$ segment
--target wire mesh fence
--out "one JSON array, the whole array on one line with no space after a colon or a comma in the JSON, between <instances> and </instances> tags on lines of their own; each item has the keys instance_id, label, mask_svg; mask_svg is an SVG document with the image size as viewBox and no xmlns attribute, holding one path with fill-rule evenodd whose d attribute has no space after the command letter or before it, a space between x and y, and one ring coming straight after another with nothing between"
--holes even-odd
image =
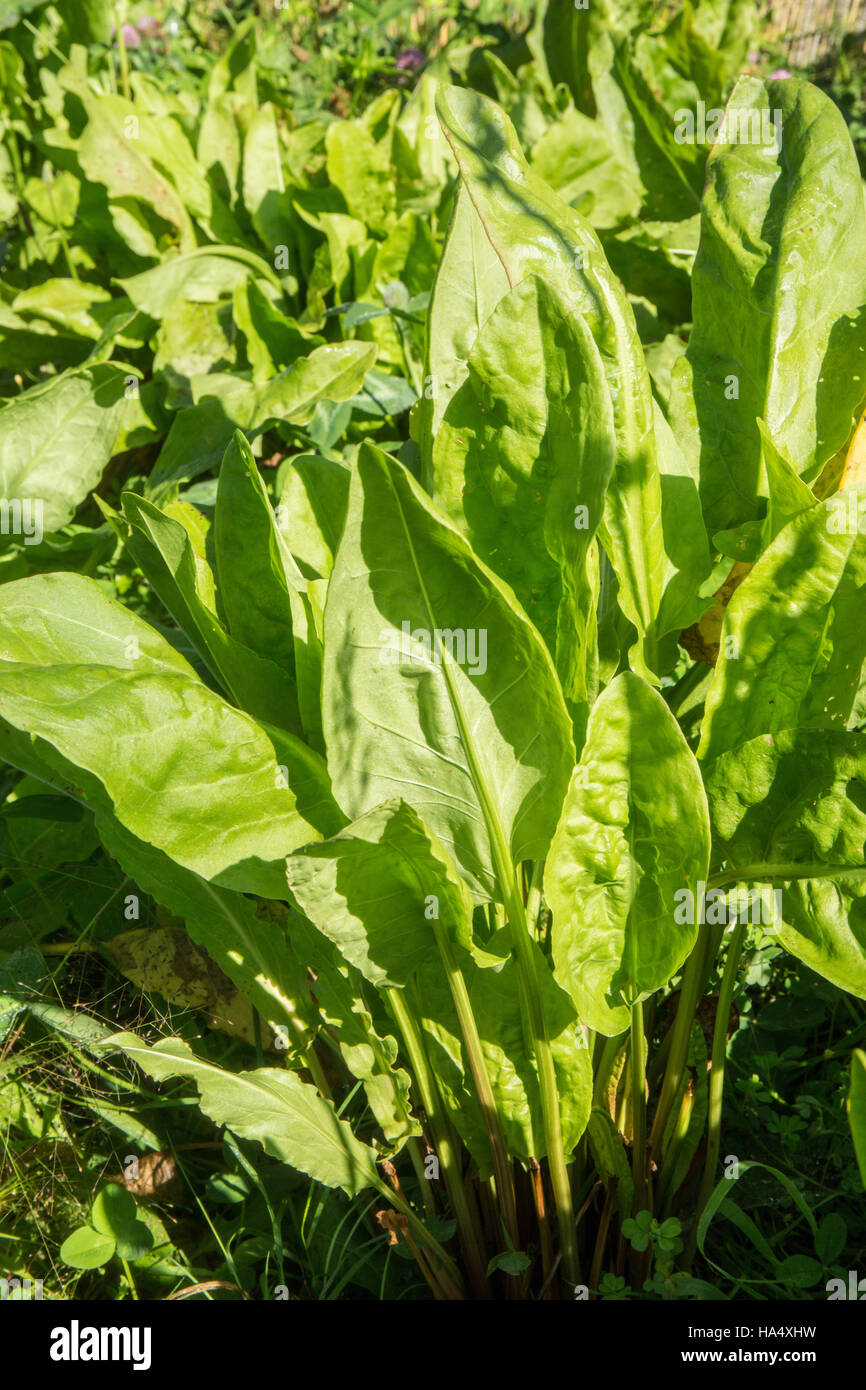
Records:
<instances>
[{"instance_id":1,"label":"wire mesh fence","mask_svg":"<svg viewBox=\"0 0 866 1390\"><path fill-rule=\"evenodd\" d=\"M837 52L845 39L849 38L861 46L866 42L866 0L779 0L768 9L766 34L780 44L792 65L799 67L812 67L820 64Z\"/></svg>"}]
</instances>

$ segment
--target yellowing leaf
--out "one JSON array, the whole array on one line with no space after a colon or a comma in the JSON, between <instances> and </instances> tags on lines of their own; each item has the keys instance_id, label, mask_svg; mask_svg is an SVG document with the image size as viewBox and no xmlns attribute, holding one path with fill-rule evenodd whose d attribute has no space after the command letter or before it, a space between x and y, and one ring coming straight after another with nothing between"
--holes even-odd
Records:
<instances>
[{"instance_id":1,"label":"yellowing leaf","mask_svg":"<svg viewBox=\"0 0 866 1390\"><path fill-rule=\"evenodd\" d=\"M109 948L123 974L145 992L157 992L171 1004L207 1011L211 1028L241 1038L254 1046L256 1040L251 1003L202 949L193 942L182 927L166 926L131 930L113 938ZM273 1036L263 1023L262 1043L274 1051Z\"/></svg>"}]
</instances>

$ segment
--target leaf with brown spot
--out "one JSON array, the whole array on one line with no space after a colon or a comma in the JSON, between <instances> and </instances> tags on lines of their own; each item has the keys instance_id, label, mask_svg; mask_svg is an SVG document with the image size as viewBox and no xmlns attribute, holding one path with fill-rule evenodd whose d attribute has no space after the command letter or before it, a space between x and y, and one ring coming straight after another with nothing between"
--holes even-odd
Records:
<instances>
[{"instance_id":1,"label":"leaf with brown spot","mask_svg":"<svg viewBox=\"0 0 866 1390\"><path fill-rule=\"evenodd\" d=\"M844 466L839 485L839 491L853 484L866 482L866 412L861 417L849 443L845 457Z\"/></svg>"},{"instance_id":2,"label":"leaf with brown spot","mask_svg":"<svg viewBox=\"0 0 866 1390\"><path fill-rule=\"evenodd\" d=\"M716 593L715 602L699 621L679 634L679 643L693 659L702 661L711 666L715 666L719 653L721 632L726 609L734 593L752 568L752 564L738 561L733 565L728 577Z\"/></svg>"},{"instance_id":3,"label":"leaf with brown spot","mask_svg":"<svg viewBox=\"0 0 866 1390\"><path fill-rule=\"evenodd\" d=\"M175 926L133 929L116 937L108 945L120 971L143 991L159 993L168 1003L208 1012L209 1027L256 1045L252 1003L233 984L202 948L193 942L183 927ZM262 1026L262 1045L274 1051L273 1038L267 1027Z\"/></svg>"}]
</instances>

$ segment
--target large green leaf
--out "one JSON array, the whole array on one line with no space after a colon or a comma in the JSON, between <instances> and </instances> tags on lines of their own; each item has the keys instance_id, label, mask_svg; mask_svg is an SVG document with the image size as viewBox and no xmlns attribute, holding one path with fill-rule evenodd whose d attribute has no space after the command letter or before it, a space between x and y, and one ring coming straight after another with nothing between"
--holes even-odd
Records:
<instances>
[{"instance_id":1,"label":"large green leaf","mask_svg":"<svg viewBox=\"0 0 866 1390\"><path fill-rule=\"evenodd\" d=\"M695 912L692 923L675 921L676 893L684 889L697 894L699 881L706 878L710 843L709 816L699 769L682 733L661 696L632 673L622 673L606 688L591 711L585 747L572 778L545 869L545 896L553 912L552 946L556 977L570 992L582 1019L599 1032L612 1036L629 1027L628 1005L662 987L687 957L696 939Z\"/></svg>"},{"instance_id":2,"label":"large green leaf","mask_svg":"<svg viewBox=\"0 0 866 1390\"><path fill-rule=\"evenodd\" d=\"M5 662L17 662L48 668L53 665L86 664L131 669L140 658L150 673L179 674L195 680L195 673L185 658L147 623L111 599L94 580L72 573L49 573L7 583L0 590L0 622L3 628L0 655Z\"/></svg>"},{"instance_id":3,"label":"large green leaf","mask_svg":"<svg viewBox=\"0 0 866 1390\"><path fill-rule=\"evenodd\" d=\"M619 580L619 602L642 639L630 656L635 667L652 680L657 663L655 626L664 583L664 559L660 488L649 377L630 306L623 288L611 271L596 233L578 213L560 200L529 168L508 118L494 103L471 91L453 88L441 89L436 100L440 118L485 231L504 266L511 287L537 272L584 318L601 354L613 403L618 448L615 472L608 491L602 537Z\"/></svg>"},{"instance_id":4,"label":"large green leaf","mask_svg":"<svg viewBox=\"0 0 866 1390\"><path fill-rule=\"evenodd\" d=\"M704 589L712 590L709 542L702 516L697 477L693 472L658 402L653 402L661 481L663 531L665 551L665 586L658 621L660 635L679 632L699 619L712 601L711 592L705 594Z\"/></svg>"},{"instance_id":5,"label":"large green leaf","mask_svg":"<svg viewBox=\"0 0 866 1390\"><path fill-rule=\"evenodd\" d=\"M229 419L252 438L274 423L306 424L311 420L320 401L342 401L351 399L361 388L365 377L377 357L375 344L359 342L341 342L315 348L305 357L300 357L287 369L263 383L250 382L238 376L221 373L211 373L192 378L190 384L194 404L213 397Z\"/></svg>"},{"instance_id":6,"label":"large green leaf","mask_svg":"<svg viewBox=\"0 0 866 1390\"><path fill-rule=\"evenodd\" d=\"M203 473L217 470L234 431L235 427L216 398L210 397L198 404L177 411L174 415L167 435L158 458L146 481L146 494L152 502L161 503L176 495L181 484L188 482Z\"/></svg>"},{"instance_id":7,"label":"large green leaf","mask_svg":"<svg viewBox=\"0 0 866 1390\"><path fill-rule=\"evenodd\" d=\"M642 34L633 44L621 38L613 40L609 84L613 80L617 86L616 115L645 189L643 214L652 219L681 220L694 215L699 208L704 176L705 152L698 144L678 141L674 112L693 105L706 91L682 76L668 59L663 45L655 35ZM609 126L613 113L608 104L602 100L602 108Z\"/></svg>"},{"instance_id":8,"label":"large green leaf","mask_svg":"<svg viewBox=\"0 0 866 1390\"><path fill-rule=\"evenodd\" d=\"M195 235L190 215L172 179L172 169L195 164L185 136L179 125L170 118L148 116L117 94L93 94L83 82L78 89L85 106L88 119L76 144L77 159L84 174L92 182L104 185L110 198L143 205L148 215L162 220L173 228L183 250L190 250L195 244Z\"/></svg>"},{"instance_id":9,"label":"large green leaf","mask_svg":"<svg viewBox=\"0 0 866 1390\"><path fill-rule=\"evenodd\" d=\"M244 135L242 177L244 205L261 240L273 257L278 246L285 243L285 223L286 219L285 190L281 158L281 148L275 108L271 103L262 103Z\"/></svg>"},{"instance_id":10,"label":"large green leaf","mask_svg":"<svg viewBox=\"0 0 866 1390\"><path fill-rule=\"evenodd\" d=\"M395 198L394 174L385 151L359 121L335 121L328 126L326 135L327 169L330 181L343 195L348 211L376 232L384 233L393 214Z\"/></svg>"},{"instance_id":11,"label":"large green leaf","mask_svg":"<svg viewBox=\"0 0 866 1390\"><path fill-rule=\"evenodd\" d=\"M814 87L791 79L766 83L752 77L740 79L728 105L724 125L711 154L702 211L701 241L692 279L694 326L686 356L675 371L672 405L675 427L700 464L702 498L709 531L733 527L757 517L763 486L758 418L764 420L777 446L809 481L849 437L856 409L864 396L863 365L866 348L866 222L858 164L843 118L834 102ZM773 112L780 117L781 148L777 148Z\"/></svg>"},{"instance_id":12,"label":"large green leaf","mask_svg":"<svg viewBox=\"0 0 866 1390\"><path fill-rule=\"evenodd\" d=\"M295 683L291 675L277 663L278 651L273 657L262 655L242 644L225 631L214 609L214 582L205 558L196 554L186 527L150 502L130 492L123 493L123 513L130 527L128 541L130 550L174 620L193 641L208 667L232 699L250 714L277 727L300 732L301 726Z\"/></svg>"},{"instance_id":13,"label":"large green leaf","mask_svg":"<svg viewBox=\"0 0 866 1390\"><path fill-rule=\"evenodd\" d=\"M468 376L447 407L433 450L433 497L467 536L477 555L510 584L554 655L564 693L572 702L592 702L596 677L595 624L595 577L590 567L592 541L601 522L616 449L612 411L600 357L587 327L538 276L530 276L503 297L480 332L468 358Z\"/></svg>"},{"instance_id":14,"label":"large green leaf","mask_svg":"<svg viewBox=\"0 0 866 1390\"><path fill-rule=\"evenodd\" d=\"M168 258L159 265L118 282L135 307L152 318L160 320L179 299L196 303L214 303L231 294L239 284L244 284L252 274L264 281L277 281L267 263L257 254L241 247L208 245Z\"/></svg>"},{"instance_id":15,"label":"large green leaf","mask_svg":"<svg viewBox=\"0 0 866 1390\"><path fill-rule=\"evenodd\" d=\"M368 813L345 828L334 838L305 848L287 859L288 886L302 911L363 975L375 986L404 987L417 969L437 950L431 921L433 914L445 932L467 950L471 944L472 899L452 863L409 805L395 800Z\"/></svg>"},{"instance_id":16,"label":"large green leaf","mask_svg":"<svg viewBox=\"0 0 866 1390\"><path fill-rule=\"evenodd\" d=\"M448 404L468 374L468 359L479 331L510 286L508 277L476 211L465 183L461 181L434 284L430 305L424 395L417 407L417 432L422 461L422 477L429 491L432 481L432 447Z\"/></svg>"},{"instance_id":17,"label":"large green leaf","mask_svg":"<svg viewBox=\"0 0 866 1390\"><path fill-rule=\"evenodd\" d=\"M297 322L277 309L255 280L248 280L236 286L233 296L233 311L236 323L246 340L246 349L255 381L264 381L290 366L312 348L325 345L320 336L302 328Z\"/></svg>"},{"instance_id":18,"label":"large green leaf","mask_svg":"<svg viewBox=\"0 0 866 1390\"><path fill-rule=\"evenodd\" d=\"M295 455L287 463L285 471L281 469L278 479L281 488L276 520L290 551L303 571L311 576L329 579L346 516L351 471L340 461L312 455Z\"/></svg>"},{"instance_id":19,"label":"large green leaf","mask_svg":"<svg viewBox=\"0 0 866 1390\"><path fill-rule=\"evenodd\" d=\"M376 1167L377 1157L374 1150L357 1140L348 1125L336 1115L332 1104L291 1071L267 1068L238 1073L227 1072L198 1057L181 1039L166 1039L150 1047L129 1032L114 1034L104 1046L122 1051L158 1081L179 1077L195 1081L203 1111L218 1124L225 1125L240 1137L259 1141L267 1153L329 1187L339 1187L352 1196L369 1187L380 1189L383 1184Z\"/></svg>"},{"instance_id":20,"label":"large green leaf","mask_svg":"<svg viewBox=\"0 0 866 1390\"><path fill-rule=\"evenodd\" d=\"M772 927L783 945L813 970L860 997L866 997L866 868L864 862L866 815L861 788L866 780L866 734L811 729L802 731L784 730L752 739L713 761L705 774L716 851L727 859L726 877L759 883L778 881L782 886L781 917Z\"/></svg>"},{"instance_id":21,"label":"large green leaf","mask_svg":"<svg viewBox=\"0 0 866 1390\"><path fill-rule=\"evenodd\" d=\"M322 658L320 637L321 613L280 532L264 483L246 440L238 430L226 452L220 469L214 525L215 550L220 596L231 636L261 657L294 673L298 691L298 703L303 727L312 740L321 747L321 720L320 701Z\"/></svg>"},{"instance_id":22,"label":"large green leaf","mask_svg":"<svg viewBox=\"0 0 866 1390\"><path fill-rule=\"evenodd\" d=\"M641 207L641 186L636 171L619 157L614 142L602 124L570 106L547 129L531 149L530 160L533 170L566 202L573 206L598 230L619 226L623 221L636 217Z\"/></svg>"},{"instance_id":23,"label":"large green leaf","mask_svg":"<svg viewBox=\"0 0 866 1390\"><path fill-rule=\"evenodd\" d=\"M0 498L25 504L22 521L29 524L19 538L27 545L26 533L40 539L43 533L57 530L66 524L99 481L110 457L126 411L125 382L129 370L116 363L99 363L73 369L18 396L0 412ZM4 514L0 545L7 544L18 523L13 513L7 523Z\"/></svg>"},{"instance_id":24,"label":"large green leaf","mask_svg":"<svg viewBox=\"0 0 866 1390\"><path fill-rule=\"evenodd\" d=\"M174 655L166 642L162 658L154 662L137 640L142 624L128 613L128 637L121 648L116 636L124 609L114 604L107 635L94 635L93 650L98 657L109 647L111 664L95 664L88 654L79 631L71 623L67 651L63 651L66 610L80 616L83 584L103 598L95 582L65 575L54 606L45 613L51 632L49 665L19 659L27 645L18 634L18 616L32 586L39 602L45 590L39 578L0 587L0 651L12 653L0 661L0 709L5 725L3 749L8 760L44 778L46 768L70 780L93 809L112 812L127 829L195 873L229 887L277 898L285 896L284 856L319 834L299 811L267 737L248 715L236 710L183 669L170 669Z\"/></svg>"},{"instance_id":25,"label":"large green leaf","mask_svg":"<svg viewBox=\"0 0 866 1390\"><path fill-rule=\"evenodd\" d=\"M862 595L866 579L866 535L859 531L856 520L866 502L866 485L862 484L798 514L778 535L734 594L724 616L720 656L707 697L699 755L705 762L757 735L798 726L844 728L853 706L866 653L866 625L861 621ZM849 526L849 505L856 522Z\"/></svg>"},{"instance_id":26,"label":"large green leaf","mask_svg":"<svg viewBox=\"0 0 866 1390\"><path fill-rule=\"evenodd\" d=\"M353 476L346 524L329 586L325 615L323 720L334 793L343 810L353 818L398 795L408 801L484 892L497 893L494 860L502 873L509 850L514 861L544 857L573 759L568 716L548 652L508 589L483 565L402 465L364 444Z\"/></svg>"}]
</instances>

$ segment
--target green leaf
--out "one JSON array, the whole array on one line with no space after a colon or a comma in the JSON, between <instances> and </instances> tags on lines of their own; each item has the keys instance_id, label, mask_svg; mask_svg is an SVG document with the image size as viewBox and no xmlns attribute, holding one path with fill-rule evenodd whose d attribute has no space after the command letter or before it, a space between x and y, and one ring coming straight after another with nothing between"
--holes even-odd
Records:
<instances>
[{"instance_id":1,"label":"green leaf","mask_svg":"<svg viewBox=\"0 0 866 1390\"><path fill-rule=\"evenodd\" d=\"M31 990L21 991L17 997L31 1015L46 1027L69 1039L77 1046L93 1052L110 1033L110 1028L78 1010L68 1010L33 996Z\"/></svg>"},{"instance_id":2,"label":"green leaf","mask_svg":"<svg viewBox=\"0 0 866 1390\"><path fill-rule=\"evenodd\" d=\"M713 590L708 582L711 570L709 543L702 517L697 481L658 403L654 399L653 407L659 458L665 562L665 587L657 624L660 635L677 632L700 619L711 600L703 596L705 589Z\"/></svg>"},{"instance_id":3,"label":"green leaf","mask_svg":"<svg viewBox=\"0 0 866 1390\"><path fill-rule=\"evenodd\" d=\"M866 534L848 525L846 504L855 509L866 505L866 485L860 485L798 514L779 534L735 592L725 613L720 654L706 701L699 755L706 762L758 735L799 726L844 728L853 706L866 653L866 627L858 618L866 575Z\"/></svg>"},{"instance_id":4,"label":"green leaf","mask_svg":"<svg viewBox=\"0 0 866 1390\"><path fill-rule=\"evenodd\" d=\"M731 877L744 881L782 883L781 919L772 927L782 945L822 976L859 997L866 997L866 871L863 864L866 818L861 789L866 776L866 734L812 730L785 730L756 738L717 758L704 772L715 844L726 856Z\"/></svg>"},{"instance_id":5,"label":"green leaf","mask_svg":"<svg viewBox=\"0 0 866 1390\"><path fill-rule=\"evenodd\" d=\"M154 337L153 376L164 373L184 378L233 368L236 360L235 338L236 334L230 306L226 303L200 304L180 299L168 307Z\"/></svg>"},{"instance_id":6,"label":"green leaf","mask_svg":"<svg viewBox=\"0 0 866 1390\"><path fill-rule=\"evenodd\" d=\"M55 572L6 583L0 593L0 656L5 661L43 667L84 664L131 669L140 658L148 671L196 679L194 670L180 653L143 620L107 596L98 583L83 575Z\"/></svg>"},{"instance_id":7,"label":"green leaf","mask_svg":"<svg viewBox=\"0 0 866 1390\"><path fill-rule=\"evenodd\" d=\"M297 693L292 675L270 657L251 650L226 632L213 608L214 579L204 558L196 555L190 536L182 524L147 500L127 491L122 496L123 514L129 525L128 545L137 563L144 571L172 618L195 644L211 672L238 705L256 717L280 728L301 732Z\"/></svg>"},{"instance_id":8,"label":"green leaf","mask_svg":"<svg viewBox=\"0 0 866 1390\"><path fill-rule=\"evenodd\" d=\"M834 1264L842 1254L847 1241L848 1231L846 1223L842 1216L835 1212L832 1212L820 1222L815 1240L816 1253L824 1266L828 1266ZM856 1050L851 1064L856 1062L857 1055Z\"/></svg>"},{"instance_id":9,"label":"green leaf","mask_svg":"<svg viewBox=\"0 0 866 1390\"><path fill-rule=\"evenodd\" d=\"M727 106L724 130L710 154L702 212L701 242L692 277L694 326L684 361L675 369L672 408L675 429L700 464L701 494L709 531L734 527L759 516L761 441L757 420L764 420L776 446L809 481L849 438L857 408L866 393L866 228L859 168L844 119L832 99L807 83L789 79L772 83L748 76L739 81ZM777 149L773 113L778 113L781 147Z\"/></svg>"},{"instance_id":10,"label":"green leaf","mask_svg":"<svg viewBox=\"0 0 866 1390\"><path fill-rule=\"evenodd\" d=\"M326 579L330 577L336 552L345 522L351 474L349 469L341 462L312 455L297 455L290 458L278 474L278 483L281 489L276 515L276 520L290 551L304 573Z\"/></svg>"},{"instance_id":11,"label":"green leaf","mask_svg":"<svg viewBox=\"0 0 866 1390\"><path fill-rule=\"evenodd\" d=\"M123 1051L159 1082L174 1077L191 1078L198 1088L202 1110L217 1124L224 1125L241 1138L257 1140L271 1156L299 1170L328 1187L340 1187L352 1197L368 1187L382 1189L374 1150L357 1140L348 1125L337 1117L333 1105L291 1071L267 1068L237 1073L225 1071L196 1056L181 1039L166 1039L150 1048L132 1033L115 1033L105 1046Z\"/></svg>"},{"instance_id":12,"label":"green leaf","mask_svg":"<svg viewBox=\"0 0 866 1390\"><path fill-rule=\"evenodd\" d=\"M634 1195L634 1184L623 1140L608 1112L595 1106L590 1113L587 1129L587 1137L594 1164L605 1180L616 1179L615 1207L625 1218L632 1210Z\"/></svg>"},{"instance_id":13,"label":"green leaf","mask_svg":"<svg viewBox=\"0 0 866 1390\"><path fill-rule=\"evenodd\" d=\"M100 363L73 369L23 393L0 411L0 497L17 504L23 515L17 525L13 506L9 508L11 521L4 520L0 544L7 544L7 531L18 532L25 546L66 525L100 479L112 453L126 407L124 392L127 369L116 363Z\"/></svg>"},{"instance_id":14,"label":"green leaf","mask_svg":"<svg viewBox=\"0 0 866 1390\"><path fill-rule=\"evenodd\" d=\"M97 810L113 812L126 828L204 878L268 897L284 897L283 856L318 835L298 811L295 799L278 770L272 743L249 716L231 707L184 670L165 670L175 655L165 642L162 662L153 663L134 639L113 655L113 664L95 664L82 649L82 636L66 623L66 592L71 612L78 612L83 584L103 598L95 582L64 575L56 587L58 602L51 614L53 654L51 664L6 658L0 661L0 712L12 730L3 738L6 758L44 778L44 763L63 777L70 777L85 801ZM0 653L16 638L16 609L7 605L7 594L25 599L32 585L41 594L41 583L30 579L0 588ZM127 618L129 638L135 639L142 624L113 603L111 623ZM30 761L31 739L38 739L35 768ZM94 655L106 640L96 631Z\"/></svg>"},{"instance_id":15,"label":"green leaf","mask_svg":"<svg viewBox=\"0 0 866 1390\"><path fill-rule=\"evenodd\" d=\"M630 657L639 671L652 680L657 662L655 623L663 590L664 568L660 487L649 379L630 305L619 281L611 272L596 234L580 215L557 197L528 167L509 120L497 106L475 92L452 87L440 90L436 98L440 118L485 231L502 262L512 287L531 274L538 273L583 317L601 354L613 403L618 450L615 474L608 490L602 538L620 582L619 604L642 638Z\"/></svg>"},{"instance_id":16,"label":"green leaf","mask_svg":"<svg viewBox=\"0 0 866 1390\"><path fill-rule=\"evenodd\" d=\"M110 1183L97 1194L90 1212L90 1219L98 1232L113 1239L117 1245L117 1253L121 1259L139 1259L153 1248L153 1234L139 1218L134 1196L118 1183Z\"/></svg>"},{"instance_id":17,"label":"green leaf","mask_svg":"<svg viewBox=\"0 0 866 1390\"><path fill-rule=\"evenodd\" d=\"M622 1224L622 1233L629 1241L632 1248L639 1252L645 1251L650 1244L651 1234L650 1230L651 1222L651 1216L649 1212L639 1211L636 1218L627 1218Z\"/></svg>"},{"instance_id":18,"label":"green leaf","mask_svg":"<svg viewBox=\"0 0 866 1390\"><path fill-rule=\"evenodd\" d=\"M613 228L637 216L641 205L641 186L636 170L619 156L615 142L600 121L592 119L573 107L568 107L546 130L530 151L530 161L534 172L598 230Z\"/></svg>"},{"instance_id":19,"label":"green leaf","mask_svg":"<svg viewBox=\"0 0 866 1390\"><path fill-rule=\"evenodd\" d=\"M155 1242L154 1234L142 1220L134 1220L130 1224L119 1229L116 1234L116 1252L119 1258L129 1261L135 1261L140 1259L152 1250Z\"/></svg>"},{"instance_id":20,"label":"green leaf","mask_svg":"<svg viewBox=\"0 0 866 1390\"><path fill-rule=\"evenodd\" d=\"M136 1220L137 1212L137 1205L131 1193L117 1183L110 1183L99 1192L94 1200L91 1210L91 1222L96 1231L105 1235L117 1237L123 1229Z\"/></svg>"},{"instance_id":21,"label":"green leaf","mask_svg":"<svg viewBox=\"0 0 866 1390\"><path fill-rule=\"evenodd\" d=\"M242 420L237 423L258 433L276 420L302 425L311 420L319 401L347 401L361 389L365 376L376 360L376 345L360 342L331 343L315 348L306 356L300 358L287 369L253 392L249 407L250 412L248 425Z\"/></svg>"},{"instance_id":22,"label":"green leaf","mask_svg":"<svg viewBox=\"0 0 866 1390\"><path fill-rule=\"evenodd\" d=\"M287 859L288 885L304 914L336 945L344 957L377 987L404 987L417 969L437 950L430 918L440 921L446 933L467 949L471 946L472 900L454 865L409 805L396 800L374 810L346 827L335 838L307 847Z\"/></svg>"},{"instance_id":23,"label":"green leaf","mask_svg":"<svg viewBox=\"0 0 866 1390\"><path fill-rule=\"evenodd\" d=\"M61 1245L59 1253L61 1260L72 1268L87 1270L102 1267L115 1255L116 1243L113 1236L100 1233L87 1226L82 1226L71 1234Z\"/></svg>"},{"instance_id":24,"label":"green leaf","mask_svg":"<svg viewBox=\"0 0 866 1390\"><path fill-rule=\"evenodd\" d=\"M280 312L271 302L256 280L249 279L234 286L233 309L236 323L246 339L246 348L255 381L265 381L283 369L287 368L313 348L324 345L324 339L304 329L293 319Z\"/></svg>"},{"instance_id":25,"label":"green leaf","mask_svg":"<svg viewBox=\"0 0 866 1390\"><path fill-rule=\"evenodd\" d=\"M213 410L221 414L252 439L274 424L281 422L298 425L309 424L320 401L342 401L352 398L360 389L376 355L375 344L356 342L325 344L297 360L285 371L263 382L252 382L228 373L210 373L190 379L190 389L195 406L211 400Z\"/></svg>"},{"instance_id":26,"label":"green leaf","mask_svg":"<svg viewBox=\"0 0 866 1390\"><path fill-rule=\"evenodd\" d=\"M277 285L276 278L267 263L258 254L241 247L208 245L168 258L158 266L117 282L135 306L150 317L159 321L179 299L197 303L213 303L231 294L252 275Z\"/></svg>"},{"instance_id":27,"label":"green leaf","mask_svg":"<svg viewBox=\"0 0 866 1390\"><path fill-rule=\"evenodd\" d=\"M852 1056L850 1088L847 1105L849 1122L862 1184L866 1190L866 1051L855 1049Z\"/></svg>"},{"instance_id":28,"label":"green leaf","mask_svg":"<svg viewBox=\"0 0 866 1390\"><path fill-rule=\"evenodd\" d=\"M498 1254L491 1258L488 1264L486 1273L488 1277L498 1269L509 1275L519 1275L531 1266L532 1261L524 1252L520 1251L509 1250Z\"/></svg>"},{"instance_id":29,"label":"green leaf","mask_svg":"<svg viewBox=\"0 0 866 1390\"><path fill-rule=\"evenodd\" d=\"M327 169L329 180L343 195L349 212L375 232L384 233L393 214L394 206L394 174L386 153L359 121L334 121L328 126L326 135Z\"/></svg>"},{"instance_id":30,"label":"green leaf","mask_svg":"<svg viewBox=\"0 0 866 1390\"><path fill-rule=\"evenodd\" d=\"M479 331L510 286L509 279L474 207L466 184L461 181L435 280L430 306L424 395L417 408L417 433L422 459L422 476L428 491L432 483L432 449L448 404L468 374L468 359Z\"/></svg>"},{"instance_id":31,"label":"green leaf","mask_svg":"<svg viewBox=\"0 0 866 1390\"><path fill-rule=\"evenodd\" d=\"M433 450L433 498L467 536L477 555L509 583L554 654L564 693L569 701L590 704L596 685L594 537L602 520L607 485L613 471L616 448L612 411L601 359L587 327L538 276L530 276L503 297L481 330L468 357L468 378L454 395L441 422Z\"/></svg>"},{"instance_id":32,"label":"green leaf","mask_svg":"<svg viewBox=\"0 0 866 1390\"><path fill-rule=\"evenodd\" d=\"M221 599L231 636L256 654L295 674L301 722L312 743L321 746L321 714L320 703L322 655L320 634L321 615L277 525L266 488L246 439L238 430L226 452L220 469L214 525L216 560Z\"/></svg>"},{"instance_id":33,"label":"green leaf","mask_svg":"<svg viewBox=\"0 0 866 1390\"><path fill-rule=\"evenodd\" d=\"M573 757L568 717L548 652L506 587L484 566L401 465L365 444L353 474L347 520L329 586L325 615L323 720L335 798L353 819L396 795L408 800L461 866L487 893L497 893L494 857L502 870L509 851L514 862L544 857Z\"/></svg>"},{"instance_id":34,"label":"green leaf","mask_svg":"<svg viewBox=\"0 0 866 1390\"><path fill-rule=\"evenodd\" d=\"M808 1288L813 1287L822 1279L823 1271L821 1263L813 1258L803 1254L796 1254L783 1259L778 1268L778 1278L781 1283L796 1288Z\"/></svg>"},{"instance_id":35,"label":"green leaf","mask_svg":"<svg viewBox=\"0 0 866 1390\"><path fill-rule=\"evenodd\" d=\"M816 504L816 497L806 483L800 478L794 465L776 446L764 421L758 420L762 444L762 465L766 472L769 497L767 515L764 521L761 538L762 549L767 547L792 519Z\"/></svg>"},{"instance_id":36,"label":"green leaf","mask_svg":"<svg viewBox=\"0 0 866 1390\"><path fill-rule=\"evenodd\" d=\"M705 158L704 150L694 143L678 141L674 112L696 94L695 85L685 79L668 60L662 43L655 35L639 34L633 43L616 35L606 39L607 92L599 92L599 106L608 129L621 127L619 139L625 146L644 187L644 213L648 218L681 220L692 216L699 208ZM706 83L698 88L704 96Z\"/></svg>"},{"instance_id":37,"label":"green leaf","mask_svg":"<svg viewBox=\"0 0 866 1390\"><path fill-rule=\"evenodd\" d=\"M89 118L76 144L77 158L86 177L92 182L104 185L110 198L142 204L148 213L173 227L184 251L195 245L194 229L188 212L172 180L172 170L183 164L185 150L188 163L194 162L181 126L170 118L147 116L121 96L101 93L97 96L82 82L79 92Z\"/></svg>"},{"instance_id":38,"label":"green leaf","mask_svg":"<svg viewBox=\"0 0 866 1390\"><path fill-rule=\"evenodd\" d=\"M606 688L591 711L585 747L572 777L545 869L545 896L553 912L552 946L556 977L571 994L582 1020L609 1037L624 1031L630 1022L628 1005L664 986L689 954L696 938L695 911L691 923L675 921L678 890L698 892L698 882L706 877L710 843L709 816L699 769L682 733L662 698L634 674L622 673Z\"/></svg>"},{"instance_id":39,"label":"green leaf","mask_svg":"<svg viewBox=\"0 0 866 1390\"><path fill-rule=\"evenodd\" d=\"M272 257L279 245L284 244L286 219L285 190L281 159L281 149L276 117L276 108L270 102L260 105L246 131L243 148L242 183L243 199L247 212L260 239Z\"/></svg>"},{"instance_id":40,"label":"green leaf","mask_svg":"<svg viewBox=\"0 0 866 1390\"><path fill-rule=\"evenodd\" d=\"M14 312L28 318L32 316L51 324L62 331L96 340L100 337L107 319L117 314L122 302L113 299L110 292L98 286L75 280L58 278L48 280L20 291L11 303Z\"/></svg>"}]
</instances>

